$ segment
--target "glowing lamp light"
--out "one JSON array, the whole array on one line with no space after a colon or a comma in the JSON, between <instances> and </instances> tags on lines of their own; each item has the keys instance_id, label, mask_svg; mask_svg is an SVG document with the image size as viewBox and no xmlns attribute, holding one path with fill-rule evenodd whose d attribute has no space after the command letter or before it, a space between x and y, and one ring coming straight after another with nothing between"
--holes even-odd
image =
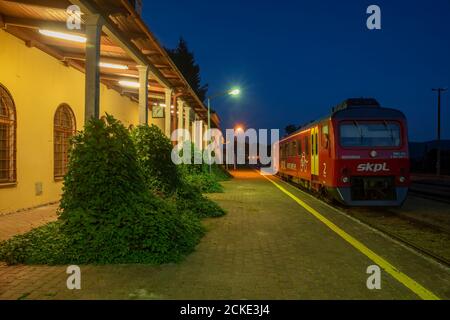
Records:
<instances>
[{"instance_id":1,"label":"glowing lamp light","mask_svg":"<svg viewBox=\"0 0 450 320\"><path fill-rule=\"evenodd\" d=\"M100 62L100 67L115 69L124 70L128 70L128 66L124 65L109 63L104 62Z\"/></svg>"},{"instance_id":2,"label":"glowing lamp light","mask_svg":"<svg viewBox=\"0 0 450 320\"><path fill-rule=\"evenodd\" d=\"M139 88L140 86L139 82L123 80L118 81L119 85L124 86L122 87L135 88Z\"/></svg>"},{"instance_id":3,"label":"glowing lamp light","mask_svg":"<svg viewBox=\"0 0 450 320\"><path fill-rule=\"evenodd\" d=\"M40 33L47 36L60 39L72 41L81 43L85 43L87 40L87 38L82 36L77 35L68 33L53 31L52 30L40 29L39 32Z\"/></svg>"},{"instance_id":4,"label":"glowing lamp light","mask_svg":"<svg viewBox=\"0 0 450 320\"><path fill-rule=\"evenodd\" d=\"M236 88L237 89L233 89L229 91L229 95L231 95L235 96L240 94L240 89Z\"/></svg>"}]
</instances>

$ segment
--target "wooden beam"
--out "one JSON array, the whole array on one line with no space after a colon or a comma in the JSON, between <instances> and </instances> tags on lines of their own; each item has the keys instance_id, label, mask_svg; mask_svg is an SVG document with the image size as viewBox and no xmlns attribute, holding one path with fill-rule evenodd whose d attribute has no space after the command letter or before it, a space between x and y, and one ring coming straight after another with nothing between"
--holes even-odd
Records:
<instances>
[{"instance_id":1,"label":"wooden beam","mask_svg":"<svg viewBox=\"0 0 450 320\"><path fill-rule=\"evenodd\" d=\"M120 58L111 57L107 56L101 56L100 58L102 62L117 64L121 64L133 67L137 64L132 60ZM81 53L76 53L64 52L63 54L66 60L67 59L77 60L84 61L85 59L85 54Z\"/></svg>"},{"instance_id":2,"label":"wooden beam","mask_svg":"<svg viewBox=\"0 0 450 320\"><path fill-rule=\"evenodd\" d=\"M108 4L108 6L102 10L103 13L108 16L125 16L129 15L129 13L127 9L123 7L119 6L115 6L110 4Z\"/></svg>"},{"instance_id":3,"label":"wooden beam","mask_svg":"<svg viewBox=\"0 0 450 320\"><path fill-rule=\"evenodd\" d=\"M11 34L22 40L26 43L27 41L29 42L33 41L34 46L36 47L59 60L62 60L63 57L60 51L56 49L52 48L49 47L44 44L38 42L34 42L34 40L29 34L18 28L8 28L6 31Z\"/></svg>"},{"instance_id":4,"label":"wooden beam","mask_svg":"<svg viewBox=\"0 0 450 320\"><path fill-rule=\"evenodd\" d=\"M175 75L170 75L172 76L165 76L166 79L170 79L171 80L175 79L179 79L179 77Z\"/></svg>"},{"instance_id":5,"label":"wooden beam","mask_svg":"<svg viewBox=\"0 0 450 320\"><path fill-rule=\"evenodd\" d=\"M123 32L124 36L125 36L132 41L136 46L135 41L140 40L146 39L147 38L146 34L139 32Z\"/></svg>"},{"instance_id":6,"label":"wooden beam","mask_svg":"<svg viewBox=\"0 0 450 320\"><path fill-rule=\"evenodd\" d=\"M136 77L129 76L124 76L113 74L101 73L100 76L101 79L109 80L117 82L121 80L136 81L138 81L137 75Z\"/></svg>"},{"instance_id":7,"label":"wooden beam","mask_svg":"<svg viewBox=\"0 0 450 320\"><path fill-rule=\"evenodd\" d=\"M47 45L52 46L63 48L71 48L80 50L80 49L84 51L85 49L85 44L76 42L62 40L55 38L49 37L42 35L44 36L36 37L36 40L39 39L39 41ZM105 44L101 44L100 48L103 53L104 52L119 54L125 55L126 53L122 47L114 45ZM36 36L38 35L37 33Z\"/></svg>"},{"instance_id":8,"label":"wooden beam","mask_svg":"<svg viewBox=\"0 0 450 320\"><path fill-rule=\"evenodd\" d=\"M48 29L61 32L68 32L67 26L65 22L34 19L8 16L3 16L3 21L6 26L14 26L35 29ZM72 33L85 34L85 26L81 24L81 29L74 31L69 31Z\"/></svg>"},{"instance_id":9,"label":"wooden beam","mask_svg":"<svg viewBox=\"0 0 450 320\"><path fill-rule=\"evenodd\" d=\"M15 3L25 5L36 6L46 8L48 8L66 10L68 6L70 6L71 5L69 1L61 0L4 0L7 2Z\"/></svg>"},{"instance_id":10,"label":"wooden beam","mask_svg":"<svg viewBox=\"0 0 450 320\"><path fill-rule=\"evenodd\" d=\"M18 38L22 40L27 44L28 43L32 44L34 47L38 49L63 62L66 66L70 66L83 73L85 73L84 63L71 60L69 61L65 61L65 53L53 48L33 39L29 34L30 33L25 32L21 28L13 27L6 30L9 33ZM106 79L101 79L102 83L120 93L120 86L111 84L117 82L117 79L115 79L110 82Z\"/></svg>"},{"instance_id":11,"label":"wooden beam","mask_svg":"<svg viewBox=\"0 0 450 320\"><path fill-rule=\"evenodd\" d=\"M63 54L59 50L55 49L35 40L29 36L29 34L18 28L10 28L5 31L22 40L26 43L32 44L32 46L40 50L61 61L63 61ZM84 73L84 68L81 64L74 61L67 62L67 64Z\"/></svg>"},{"instance_id":12,"label":"wooden beam","mask_svg":"<svg viewBox=\"0 0 450 320\"><path fill-rule=\"evenodd\" d=\"M154 75L158 80L162 84L170 88L170 82L166 79L164 77L158 69L152 65L147 57L123 34L111 20L109 17L107 17L97 5L97 4L92 1L84 0L71 0L72 3L77 5L80 7L81 11L87 14L97 14L103 17L104 25L104 32L115 42L121 46L134 61L139 64L145 65L149 65L150 73Z\"/></svg>"},{"instance_id":13,"label":"wooden beam","mask_svg":"<svg viewBox=\"0 0 450 320\"><path fill-rule=\"evenodd\" d=\"M152 93L149 88L149 98L154 99L162 100L163 101L165 99L165 95L158 92L159 93Z\"/></svg>"},{"instance_id":14,"label":"wooden beam","mask_svg":"<svg viewBox=\"0 0 450 320\"><path fill-rule=\"evenodd\" d=\"M85 26L83 23L80 25L81 29L71 31L67 29L66 22L57 21L41 20L39 19L25 18L8 16L0 17L0 28L2 22L6 25L16 26L35 29L48 29L56 31L64 32L68 32L81 34L85 34ZM138 32L127 32L123 34L131 40L144 39L147 37L144 33Z\"/></svg>"},{"instance_id":15,"label":"wooden beam","mask_svg":"<svg viewBox=\"0 0 450 320\"><path fill-rule=\"evenodd\" d=\"M171 69L171 66L167 65L155 65L155 67L157 67L159 69Z\"/></svg>"},{"instance_id":16,"label":"wooden beam","mask_svg":"<svg viewBox=\"0 0 450 320\"><path fill-rule=\"evenodd\" d=\"M25 43L27 47L31 48L36 46L36 42L33 40L26 40Z\"/></svg>"},{"instance_id":17,"label":"wooden beam","mask_svg":"<svg viewBox=\"0 0 450 320\"><path fill-rule=\"evenodd\" d=\"M18 4L30 6L35 6L45 8L53 9L66 10L72 3L68 0L5 0L5 1ZM127 16L130 14L127 8L122 6L118 6L108 3L108 7L103 9L103 13L108 16Z\"/></svg>"},{"instance_id":18,"label":"wooden beam","mask_svg":"<svg viewBox=\"0 0 450 320\"><path fill-rule=\"evenodd\" d=\"M143 52L144 54L150 58L155 57L160 57L163 55L160 52L152 50L148 50L144 49Z\"/></svg>"}]
</instances>

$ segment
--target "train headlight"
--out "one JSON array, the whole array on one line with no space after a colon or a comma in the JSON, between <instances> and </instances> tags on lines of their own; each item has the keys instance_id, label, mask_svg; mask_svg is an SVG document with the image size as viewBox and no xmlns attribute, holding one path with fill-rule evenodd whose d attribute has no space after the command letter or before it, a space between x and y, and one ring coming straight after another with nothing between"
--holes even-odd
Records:
<instances>
[{"instance_id":1,"label":"train headlight","mask_svg":"<svg viewBox=\"0 0 450 320\"><path fill-rule=\"evenodd\" d=\"M344 183L348 183L349 182L349 178L345 176L343 177L342 178L342 182Z\"/></svg>"},{"instance_id":2,"label":"train headlight","mask_svg":"<svg viewBox=\"0 0 450 320\"><path fill-rule=\"evenodd\" d=\"M407 180L406 179L404 176L400 176L399 179L400 182L403 183Z\"/></svg>"}]
</instances>

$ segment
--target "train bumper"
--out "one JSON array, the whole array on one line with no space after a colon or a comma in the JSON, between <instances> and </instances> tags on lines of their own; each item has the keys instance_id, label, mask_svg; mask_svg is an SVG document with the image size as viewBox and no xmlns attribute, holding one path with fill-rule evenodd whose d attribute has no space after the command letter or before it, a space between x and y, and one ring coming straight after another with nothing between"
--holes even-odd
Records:
<instances>
[{"instance_id":1,"label":"train bumper","mask_svg":"<svg viewBox=\"0 0 450 320\"><path fill-rule=\"evenodd\" d=\"M332 194L335 199L344 204L350 206L401 206L406 199L408 191L408 187L395 187L395 195L394 199L385 200L381 199L371 200L353 200L351 187L338 187L336 188L332 188L327 191Z\"/></svg>"}]
</instances>

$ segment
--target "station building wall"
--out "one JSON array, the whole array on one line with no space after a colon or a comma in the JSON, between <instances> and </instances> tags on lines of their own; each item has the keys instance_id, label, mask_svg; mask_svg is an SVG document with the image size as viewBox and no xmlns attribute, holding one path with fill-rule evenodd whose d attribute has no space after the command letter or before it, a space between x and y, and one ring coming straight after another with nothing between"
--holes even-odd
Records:
<instances>
[{"instance_id":1,"label":"station building wall","mask_svg":"<svg viewBox=\"0 0 450 320\"><path fill-rule=\"evenodd\" d=\"M77 130L81 130L84 124L84 98L85 74L71 67L68 67L56 59L36 48L26 46L24 42L0 29L0 84L9 91L14 101L16 114L16 184L0 184L0 214L38 206L57 201L61 198L62 181L54 179L54 147L53 142L54 128L53 124L55 112L60 105L64 103L70 107L74 114ZM138 104L127 97L121 95L116 91L101 84L100 93L100 114L108 113L113 115L127 126L138 124ZM41 187L41 192L36 192L37 186Z\"/></svg>"}]
</instances>

